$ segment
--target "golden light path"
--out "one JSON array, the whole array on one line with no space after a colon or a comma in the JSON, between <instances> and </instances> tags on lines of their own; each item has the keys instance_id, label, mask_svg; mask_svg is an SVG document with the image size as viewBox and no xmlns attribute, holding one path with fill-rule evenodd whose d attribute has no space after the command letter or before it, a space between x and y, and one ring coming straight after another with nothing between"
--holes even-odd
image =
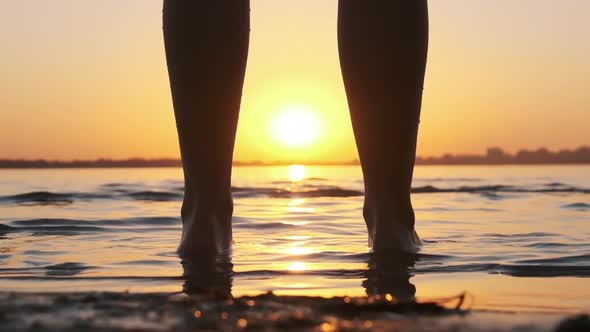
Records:
<instances>
[{"instance_id":1,"label":"golden light path","mask_svg":"<svg viewBox=\"0 0 590 332\"><path fill-rule=\"evenodd\" d=\"M289 166L288 167L288 175L289 179L293 182L299 182L306 178L306 170L304 165L291 165Z\"/></svg>"},{"instance_id":2,"label":"golden light path","mask_svg":"<svg viewBox=\"0 0 590 332\"><path fill-rule=\"evenodd\" d=\"M287 255L296 257L308 255L313 252L312 248L307 247L310 237L298 237L294 236L290 238L290 244L282 250ZM293 184L303 181L306 177L306 169L304 165L288 165L288 177ZM305 207L305 199L297 198L290 201L287 205L287 211L293 213L306 213L313 212L314 208ZM291 262L287 265L287 270L294 272L301 272L305 271L309 268L305 262L296 260ZM303 220L295 221L291 220L287 223L298 226L304 226L310 223L309 221Z\"/></svg>"},{"instance_id":3,"label":"golden light path","mask_svg":"<svg viewBox=\"0 0 590 332\"><path fill-rule=\"evenodd\" d=\"M287 269L290 271L295 272L301 272L307 270L307 267L305 263L296 261L297 262L294 262L290 263Z\"/></svg>"},{"instance_id":4,"label":"golden light path","mask_svg":"<svg viewBox=\"0 0 590 332\"><path fill-rule=\"evenodd\" d=\"M273 138L278 142L285 146L294 148L307 146L317 141L321 135L323 130L322 124L318 116L309 106L290 105L279 111L272 119L270 123L270 128Z\"/></svg>"}]
</instances>

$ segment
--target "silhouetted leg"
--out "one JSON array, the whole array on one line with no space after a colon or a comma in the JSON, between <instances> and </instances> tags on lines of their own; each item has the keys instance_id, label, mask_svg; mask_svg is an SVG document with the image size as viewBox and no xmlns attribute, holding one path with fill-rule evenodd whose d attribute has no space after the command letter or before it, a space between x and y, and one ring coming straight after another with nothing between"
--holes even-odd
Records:
<instances>
[{"instance_id":1,"label":"silhouetted leg","mask_svg":"<svg viewBox=\"0 0 590 332\"><path fill-rule=\"evenodd\" d=\"M369 233L369 243L374 250L391 249L416 252L419 240L414 231L414 214L410 198L411 183L415 158L416 145L428 44L428 17L426 0L340 0L338 32L341 66L365 183L365 198L364 215Z\"/></svg>"},{"instance_id":2,"label":"silhouetted leg","mask_svg":"<svg viewBox=\"0 0 590 332\"><path fill-rule=\"evenodd\" d=\"M205 1L183 0L164 0L164 34L167 60L185 180L185 195L181 213L183 222L183 235L178 251L182 256L206 250L221 252L230 248L232 239L231 220L233 208L231 193L231 165L248 51L249 25L249 0L225 0Z\"/></svg>"}]
</instances>

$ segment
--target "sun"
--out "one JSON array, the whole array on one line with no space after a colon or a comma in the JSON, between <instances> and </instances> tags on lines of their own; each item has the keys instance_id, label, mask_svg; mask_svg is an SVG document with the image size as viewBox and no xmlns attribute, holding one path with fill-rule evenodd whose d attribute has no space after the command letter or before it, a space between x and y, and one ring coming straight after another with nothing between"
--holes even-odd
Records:
<instances>
[{"instance_id":1,"label":"sun","mask_svg":"<svg viewBox=\"0 0 590 332\"><path fill-rule=\"evenodd\" d=\"M322 124L316 113L311 108L304 106L288 106L279 111L273 118L270 124L270 128L273 138L280 144L290 147L305 147L315 142L321 136L322 130Z\"/></svg>"}]
</instances>

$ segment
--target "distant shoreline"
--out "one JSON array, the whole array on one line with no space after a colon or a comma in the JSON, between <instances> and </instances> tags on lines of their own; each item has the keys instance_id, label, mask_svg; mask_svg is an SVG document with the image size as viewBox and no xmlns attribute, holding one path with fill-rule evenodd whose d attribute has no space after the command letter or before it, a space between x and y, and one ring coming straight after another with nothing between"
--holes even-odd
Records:
<instances>
[{"instance_id":1,"label":"distant shoreline","mask_svg":"<svg viewBox=\"0 0 590 332\"><path fill-rule=\"evenodd\" d=\"M82 165L75 163L68 163L35 165L0 165L0 170L3 169L106 169L129 168L182 168L179 160L177 165L161 164L155 163L151 164L131 165L124 163L119 164L115 160L112 164L86 164ZM554 163L416 163L416 166L552 166L550 165L559 166L590 165L590 162L572 162L568 163L562 162L556 162ZM315 166L360 166L360 163L348 163L344 162L340 163L297 162L287 163L234 163L233 167L261 167L284 166L296 165Z\"/></svg>"},{"instance_id":2,"label":"distant shoreline","mask_svg":"<svg viewBox=\"0 0 590 332\"><path fill-rule=\"evenodd\" d=\"M486 154L480 155L457 155L447 154L437 157L417 157L415 165L434 166L441 165L466 166L523 165L577 165L590 164L590 147L581 147L575 150L564 150L553 152L543 148L533 151L521 150L514 154L509 154L498 148L488 148ZM0 169L61 169L84 168L145 168L178 167L182 166L180 159L166 158L152 159L132 158L121 160L108 159L63 161L55 160L33 159L0 159ZM294 160L290 161L276 161L272 162L252 161L235 161L233 166L286 166L296 164L319 166L355 166L360 164L358 160L327 162Z\"/></svg>"}]
</instances>

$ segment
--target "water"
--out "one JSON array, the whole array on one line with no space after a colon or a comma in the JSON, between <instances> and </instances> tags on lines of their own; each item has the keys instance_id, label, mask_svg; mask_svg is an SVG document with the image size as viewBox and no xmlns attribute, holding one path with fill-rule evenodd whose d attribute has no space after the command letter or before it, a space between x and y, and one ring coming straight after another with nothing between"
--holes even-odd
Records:
<instances>
[{"instance_id":1,"label":"water","mask_svg":"<svg viewBox=\"0 0 590 332\"><path fill-rule=\"evenodd\" d=\"M368 255L366 230L361 217L362 183L360 168L351 166L325 167L282 166L278 167L239 167L234 170L235 204L234 233L235 245L231 262L192 261L185 272L174 252L181 232L179 213L182 196L181 170L176 168L134 169L0 170L0 291L102 291L173 292L203 288L231 291L233 295L254 294L271 290L279 294L332 296L389 293L401 298L431 299L469 292L469 304L476 308L533 311L577 312L590 309L590 166L465 166L417 167L413 186L418 232L425 242L416 262Z\"/></svg>"}]
</instances>

